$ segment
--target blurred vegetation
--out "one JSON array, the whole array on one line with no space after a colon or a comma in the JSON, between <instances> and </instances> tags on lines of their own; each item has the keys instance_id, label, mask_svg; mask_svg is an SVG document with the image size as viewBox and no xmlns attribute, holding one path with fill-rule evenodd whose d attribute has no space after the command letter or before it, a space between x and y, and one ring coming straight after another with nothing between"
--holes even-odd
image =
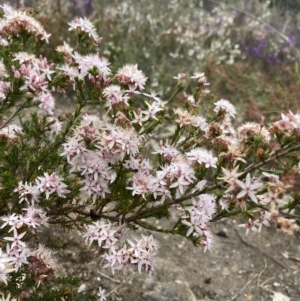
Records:
<instances>
[{"instance_id":1,"label":"blurred vegetation","mask_svg":"<svg viewBox=\"0 0 300 301\"><path fill-rule=\"evenodd\" d=\"M278 8L284 10L290 10L291 12L296 14L300 12L300 2L297 0L273 0L269 1L265 0L261 0L261 2L270 2L269 5L272 9L273 7Z\"/></svg>"},{"instance_id":2,"label":"blurred vegetation","mask_svg":"<svg viewBox=\"0 0 300 301\"><path fill-rule=\"evenodd\" d=\"M116 70L126 63L137 64L149 78L147 88L159 93L161 97L166 98L175 90L177 82L173 77L180 73L185 73L189 77L195 72L205 72L211 84L210 88L215 99L226 98L234 103L240 112L240 120L259 120L263 114L269 121L279 116L281 111L295 110L299 109L299 72L300 44L299 21L300 3L296 0L257 0L253 1L239 0L216 1L210 0L199 1L177 0L163 1L129 0L70 0L66 1L24 0L7 1L14 5L36 7L37 15L47 31L52 32L54 27L59 28L59 34L50 37L56 46L61 45L68 33L68 22L74 18L85 16L95 21L103 40L98 49L94 49L110 60L112 69ZM55 60L56 56L54 49L43 49ZM177 101L182 100L182 95L177 95ZM66 39L67 44L72 42Z\"/></svg>"}]
</instances>

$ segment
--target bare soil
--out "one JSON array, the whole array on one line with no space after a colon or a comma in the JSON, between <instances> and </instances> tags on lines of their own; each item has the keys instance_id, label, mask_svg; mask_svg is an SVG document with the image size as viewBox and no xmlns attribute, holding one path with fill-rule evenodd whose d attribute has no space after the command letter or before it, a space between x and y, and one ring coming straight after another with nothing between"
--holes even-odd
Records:
<instances>
[{"instance_id":1,"label":"bare soil","mask_svg":"<svg viewBox=\"0 0 300 301\"><path fill-rule=\"evenodd\" d=\"M240 228L234 220L225 220L210 225L214 235L214 242L212 250L204 253L202 249L194 246L183 237L154 233L155 238L159 240L160 244L156 271L151 275L133 270L124 275L120 272L112 275L110 270L101 268L101 258L94 255L95 249L88 249L80 235L74 232L66 235L70 243L70 247L67 252L56 254L60 268L60 272L83 278L81 287L83 295L97 290L100 284L108 293L107 300L142 301L202 301L206 300L223 301L300 301L300 238L295 235L288 235L274 228L263 228L262 233L250 233L246 236L244 228ZM150 234L145 229L141 233ZM139 231L135 234L139 236Z\"/></svg>"}]
</instances>

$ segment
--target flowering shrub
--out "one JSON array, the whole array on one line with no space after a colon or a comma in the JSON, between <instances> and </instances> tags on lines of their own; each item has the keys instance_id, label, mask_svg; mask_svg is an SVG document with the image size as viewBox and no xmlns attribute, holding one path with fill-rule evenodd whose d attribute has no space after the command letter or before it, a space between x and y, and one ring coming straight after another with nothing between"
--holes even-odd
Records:
<instances>
[{"instance_id":1,"label":"flowering shrub","mask_svg":"<svg viewBox=\"0 0 300 301\"><path fill-rule=\"evenodd\" d=\"M89 16L97 20L96 27L101 30L106 46L99 45L102 51L116 67L121 68L124 62L139 65L149 77L147 86L163 94L169 93L177 85L170 78L164 76L165 72L169 74L178 74L184 66L186 72L193 73L192 67L196 59L201 64L209 57L216 57L220 63L232 63L241 56L238 43L234 36L236 25L231 11L217 8L211 12L204 9L203 4L184 0L169 1L165 4L158 1L137 1L133 0L123 1L93 1L74 0L64 1L42 1L26 1L27 5L34 3L43 7L39 17L47 30L54 26L61 26L61 35L52 37L53 43L61 44L68 39L68 31L64 29L63 21L71 19L93 4L93 14Z\"/></svg>"},{"instance_id":2,"label":"flowering shrub","mask_svg":"<svg viewBox=\"0 0 300 301\"><path fill-rule=\"evenodd\" d=\"M63 299L67 291L69 299L77 300L81 297L76 288L77 282L73 279L59 277L51 249L63 250L64 244L57 235L45 241L42 234L43 228L57 225L69 230L75 229L81 232L84 244L94 248L103 259L103 266L114 272L134 267L140 272L151 272L155 270L155 257L159 249L158 244L153 235L137 237L133 232L139 228L184 236L205 251L213 248L213 237L208 222L240 214L246 221L239 226L258 233L264 225L275 225L290 234L299 227L295 210L300 200L296 180L299 175L299 156L300 114L291 112L281 114L281 118L271 124L249 122L238 126L233 125L237 110L227 99L208 100L207 80L204 73L195 73L190 79L183 73L176 75L177 88L169 99L161 99L158 94L144 92L147 78L136 64L127 64L115 70L108 60L96 51L101 40L91 22L85 18L79 18L69 23L69 31L77 37L77 49L66 43L56 48L61 62L51 63L40 51L42 45L52 38L35 19L24 11L17 11L7 5L2 5L1 33L0 94L0 178L1 182L0 199L0 287L4 294L19 298L30 298L36 300ZM55 100L67 89L74 89L77 105L74 112L56 116ZM105 300L105 291L101 288L85 298ZM93 105L94 114L82 113L88 105ZM163 228L157 227L154 218L166 221ZM181 106L171 104L176 95L181 98ZM184 90L188 83L193 86L193 94Z\"/></svg>"},{"instance_id":3,"label":"flowering shrub","mask_svg":"<svg viewBox=\"0 0 300 301\"><path fill-rule=\"evenodd\" d=\"M300 42L297 28L299 23L296 15L285 15L278 5L271 7L274 1L231 1L232 4L214 0L202 1L192 1L182 0L170 1L166 4L159 1L137 1L133 0L119 1L107 1L77 0L59 1L23 0L23 5L37 6L44 7L38 15L39 19L49 31L55 26L61 28L61 34L50 37L53 45L59 45L68 40L68 31L65 25L67 20L72 21L76 15L87 16L98 21L95 25L101 32L106 43L100 46L102 52L115 66L120 68L125 62L138 65L148 75L147 87L156 90L162 95L168 95L175 87L175 83L166 74L176 74L184 71L189 73L193 72L195 61L199 64L198 69L208 60L215 59L219 65L230 65L242 61L246 58L251 59L253 63L259 61L272 67L275 63L295 61L299 56L296 50Z\"/></svg>"}]
</instances>

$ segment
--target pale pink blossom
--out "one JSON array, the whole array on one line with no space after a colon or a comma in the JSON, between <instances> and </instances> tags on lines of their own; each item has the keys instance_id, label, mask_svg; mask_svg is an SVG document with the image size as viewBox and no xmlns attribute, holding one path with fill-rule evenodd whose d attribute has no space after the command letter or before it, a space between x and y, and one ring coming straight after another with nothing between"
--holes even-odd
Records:
<instances>
[{"instance_id":1,"label":"pale pink blossom","mask_svg":"<svg viewBox=\"0 0 300 301\"><path fill-rule=\"evenodd\" d=\"M95 43L97 43L101 42L102 38L99 37L96 31L96 29L94 25L86 18L85 17L83 18L80 17L75 19L69 23L68 22L69 27L69 31L77 31L86 33L87 35L93 39Z\"/></svg>"},{"instance_id":2,"label":"pale pink blossom","mask_svg":"<svg viewBox=\"0 0 300 301\"><path fill-rule=\"evenodd\" d=\"M206 224L212 219L213 215L216 211L216 207L215 196L208 194L201 194L196 198L192 198L192 205L185 208L186 214L181 216L181 223L187 226L188 228L186 236L190 236L191 234L195 237L197 237L202 244L206 246L204 250L210 249L212 239L211 234Z\"/></svg>"},{"instance_id":3,"label":"pale pink blossom","mask_svg":"<svg viewBox=\"0 0 300 301\"><path fill-rule=\"evenodd\" d=\"M157 93L152 91L152 92L149 93L151 94L145 93L143 93L141 94L149 98L149 100L158 102L162 102L163 101L159 98L161 97L156 96L158 95Z\"/></svg>"},{"instance_id":4,"label":"pale pink blossom","mask_svg":"<svg viewBox=\"0 0 300 301\"><path fill-rule=\"evenodd\" d=\"M153 176L145 174L141 172L138 172L133 175L133 177L128 181L131 182L131 186L127 186L126 189L131 190L132 190L132 195L142 195L143 198L145 198L145 195L149 193L153 190L154 186L154 180Z\"/></svg>"},{"instance_id":5,"label":"pale pink blossom","mask_svg":"<svg viewBox=\"0 0 300 301\"><path fill-rule=\"evenodd\" d=\"M205 75L205 73L201 72L197 72L196 74L195 72L193 76L191 76L192 79L196 79L198 83L198 84L205 85L210 85L207 81L207 79Z\"/></svg>"},{"instance_id":6,"label":"pale pink blossom","mask_svg":"<svg viewBox=\"0 0 300 301\"><path fill-rule=\"evenodd\" d=\"M97 181L102 178L110 182L113 182L115 178L115 173L109 165L109 163L107 159L102 157L102 156L99 152L88 150L84 155L84 159L81 165L82 166L77 167L78 170L81 171L81 175L92 175L95 181Z\"/></svg>"},{"instance_id":7,"label":"pale pink blossom","mask_svg":"<svg viewBox=\"0 0 300 301\"><path fill-rule=\"evenodd\" d=\"M175 159L180 153L178 149L170 144L171 143L167 140L164 146L162 141L162 139L159 144L159 149L152 153L154 154L158 154L162 155L162 156L165 160L170 162L171 161Z\"/></svg>"},{"instance_id":8,"label":"pale pink blossom","mask_svg":"<svg viewBox=\"0 0 300 301\"><path fill-rule=\"evenodd\" d=\"M299 130L300 130L300 114L298 113L295 114L290 111L286 115L282 113L281 116L281 120L278 121L274 123L280 131L289 131L294 129Z\"/></svg>"},{"instance_id":9,"label":"pale pink blossom","mask_svg":"<svg viewBox=\"0 0 300 301\"><path fill-rule=\"evenodd\" d=\"M122 103L124 105L128 107L129 106L128 99L129 101L129 96L123 92L121 91L121 87L117 85L110 85L103 90L103 94L106 98L107 102L107 106L109 107L109 110L113 109L115 106Z\"/></svg>"},{"instance_id":10,"label":"pale pink blossom","mask_svg":"<svg viewBox=\"0 0 300 301\"><path fill-rule=\"evenodd\" d=\"M0 36L0 46L5 47L9 45L9 44L8 40Z\"/></svg>"},{"instance_id":11,"label":"pale pink blossom","mask_svg":"<svg viewBox=\"0 0 300 301\"><path fill-rule=\"evenodd\" d=\"M142 123L148 120L147 116L143 116L143 112L139 107L137 110L133 112L134 116L134 119L132 119L131 123L136 123L140 125L141 126L144 124Z\"/></svg>"},{"instance_id":12,"label":"pale pink blossom","mask_svg":"<svg viewBox=\"0 0 300 301\"><path fill-rule=\"evenodd\" d=\"M139 155L137 156L130 156L130 159L124 161L123 166L125 168L129 170L138 170L145 174L149 174L150 172L151 166L149 160L150 159L142 159Z\"/></svg>"},{"instance_id":13,"label":"pale pink blossom","mask_svg":"<svg viewBox=\"0 0 300 301\"><path fill-rule=\"evenodd\" d=\"M50 194L57 193L58 197L65 198L66 194L70 192L67 188L67 185L63 183L62 178L59 176L54 172L50 175L48 173L44 173L44 176L37 177L36 182L37 189L38 189L40 193L45 193L46 195L46 199L49 199Z\"/></svg>"},{"instance_id":14,"label":"pale pink blossom","mask_svg":"<svg viewBox=\"0 0 300 301\"><path fill-rule=\"evenodd\" d=\"M102 221L97 221L90 225L85 225L85 230L83 234L83 238L85 238L85 240L86 244L91 245L94 241L100 247L107 249L109 249L118 242L123 235L124 231L124 226L101 220Z\"/></svg>"},{"instance_id":15,"label":"pale pink blossom","mask_svg":"<svg viewBox=\"0 0 300 301\"><path fill-rule=\"evenodd\" d=\"M14 267L14 271L17 272L23 264L28 264L28 257L32 254L28 247L27 248L26 244L23 246L15 246L13 247L8 244L6 245L7 249L7 253L9 256Z\"/></svg>"},{"instance_id":16,"label":"pale pink blossom","mask_svg":"<svg viewBox=\"0 0 300 301\"><path fill-rule=\"evenodd\" d=\"M258 227L257 223L255 223L250 217L247 222L243 224L239 224L239 227L243 227L246 228L246 235L248 234L250 230L254 232L258 232Z\"/></svg>"},{"instance_id":17,"label":"pale pink blossom","mask_svg":"<svg viewBox=\"0 0 300 301\"><path fill-rule=\"evenodd\" d=\"M201 238L200 244L204 245L204 252L206 252L206 251L211 249L213 242L213 236L211 232L208 228L207 228L203 230L203 236Z\"/></svg>"},{"instance_id":18,"label":"pale pink blossom","mask_svg":"<svg viewBox=\"0 0 300 301\"><path fill-rule=\"evenodd\" d=\"M62 122L57 119L58 118L52 117L47 117L47 122L51 123L48 127L48 128L52 134L56 134L60 132L61 132L62 128Z\"/></svg>"},{"instance_id":19,"label":"pale pink blossom","mask_svg":"<svg viewBox=\"0 0 300 301\"><path fill-rule=\"evenodd\" d=\"M89 126L94 127L96 129L104 129L105 124L104 123L99 117L100 116L89 114L84 114L80 123L80 126L84 126L82 127Z\"/></svg>"},{"instance_id":20,"label":"pale pink blossom","mask_svg":"<svg viewBox=\"0 0 300 301\"><path fill-rule=\"evenodd\" d=\"M250 173L248 173L246 177L246 181L245 182L239 181L241 180L236 180L236 184L241 188L241 191L238 193L237 198L242 198L248 196L254 203L258 203L258 200L255 193L257 190L263 186L263 183L259 182L254 179L252 179Z\"/></svg>"},{"instance_id":21,"label":"pale pink blossom","mask_svg":"<svg viewBox=\"0 0 300 301\"><path fill-rule=\"evenodd\" d=\"M151 236L146 236L142 235L142 239L136 239L136 243L128 239L125 244L120 249L116 249L116 245L115 247L109 249L108 253L103 255L103 257L106 262L104 265L105 268L111 268L113 274L115 270L122 269L124 272L129 265L133 265L137 266L139 273L143 269L146 271L153 271L155 268L155 260L154 258L157 253L158 248L158 244L155 239Z\"/></svg>"},{"instance_id":22,"label":"pale pink blossom","mask_svg":"<svg viewBox=\"0 0 300 301\"><path fill-rule=\"evenodd\" d=\"M214 111L217 113L224 112L228 114L232 117L235 117L236 111L235 107L227 100L226 99L222 99L214 103L215 107Z\"/></svg>"},{"instance_id":23,"label":"pale pink blossom","mask_svg":"<svg viewBox=\"0 0 300 301\"><path fill-rule=\"evenodd\" d=\"M5 34L9 36L13 36L18 35L24 30L34 35L41 40L45 40L48 44L48 39L51 35L46 33L46 32L40 23L32 17L27 15L26 11L20 11L14 10L10 5L5 4L0 6L3 10L4 14L3 18L0 23L0 33Z\"/></svg>"},{"instance_id":24,"label":"pale pink blossom","mask_svg":"<svg viewBox=\"0 0 300 301\"><path fill-rule=\"evenodd\" d=\"M10 124L0 129L0 137L3 137L9 139L14 139L18 137L19 135L23 134L22 129L20 126L12 124Z\"/></svg>"},{"instance_id":25,"label":"pale pink blossom","mask_svg":"<svg viewBox=\"0 0 300 301\"><path fill-rule=\"evenodd\" d=\"M254 221L254 224L256 224L258 228L258 232L262 232L261 231L263 225L268 226L270 226L271 217L271 213L265 210L262 210L261 209L259 218Z\"/></svg>"},{"instance_id":26,"label":"pale pink blossom","mask_svg":"<svg viewBox=\"0 0 300 301\"><path fill-rule=\"evenodd\" d=\"M83 79L85 75L82 75L77 67L70 66L66 64L56 68L59 70L61 70L64 75L68 77L73 86L74 91L75 89L75 82L76 78L83 80Z\"/></svg>"},{"instance_id":27,"label":"pale pink blossom","mask_svg":"<svg viewBox=\"0 0 300 301\"><path fill-rule=\"evenodd\" d=\"M105 179L101 177L96 180L95 179L93 175L86 175L82 181L79 182L84 185L82 187L80 190L87 194L90 198L91 196L93 200L94 203L98 197L105 198L105 195L111 192L108 186L109 182Z\"/></svg>"},{"instance_id":28,"label":"pale pink blossom","mask_svg":"<svg viewBox=\"0 0 300 301\"><path fill-rule=\"evenodd\" d=\"M156 178L161 180L162 182L161 183L169 182L169 181L174 182L179 178L193 184L196 179L195 174L195 170L189 165L188 161L182 160L184 161L175 161L170 163L172 164L162 167L162 169L157 171L156 174Z\"/></svg>"},{"instance_id":29,"label":"pale pink blossom","mask_svg":"<svg viewBox=\"0 0 300 301\"><path fill-rule=\"evenodd\" d=\"M7 282L9 273L13 272L14 270L14 268L12 268L12 260L8 254L3 252L1 248L0 249L0 283L3 283L7 285Z\"/></svg>"},{"instance_id":30,"label":"pale pink blossom","mask_svg":"<svg viewBox=\"0 0 300 301\"><path fill-rule=\"evenodd\" d=\"M236 168L231 169L227 169L223 167L221 167L223 174L223 176L218 178L219 179L224 181L228 183L234 187L235 187L236 180L239 179L237 178L243 174L243 172L238 172L239 166L234 167Z\"/></svg>"},{"instance_id":31,"label":"pale pink blossom","mask_svg":"<svg viewBox=\"0 0 300 301\"><path fill-rule=\"evenodd\" d=\"M120 249L112 248L109 249L109 252L104 254L103 257L106 263L102 266L105 268L110 268L112 273L114 274L115 270L125 269L125 263L123 259L126 251L126 249L124 245L123 248Z\"/></svg>"},{"instance_id":32,"label":"pale pink blossom","mask_svg":"<svg viewBox=\"0 0 300 301\"><path fill-rule=\"evenodd\" d=\"M195 232L196 233L200 236L204 235L201 229L202 224L200 222L195 215L191 215L189 220L185 219L182 220L181 223L187 226L188 226L188 230L186 234L187 237L191 235L191 234Z\"/></svg>"},{"instance_id":33,"label":"pale pink blossom","mask_svg":"<svg viewBox=\"0 0 300 301\"><path fill-rule=\"evenodd\" d=\"M16 229L14 229L13 232L13 236L4 237L3 239L9 242L11 242L11 244L10 248L13 249L14 247L19 248L25 247L25 242L24 242L21 240L24 236L27 233L25 232L24 232L19 235Z\"/></svg>"},{"instance_id":34,"label":"pale pink blossom","mask_svg":"<svg viewBox=\"0 0 300 301\"><path fill-rule=\"evenodd\" d=\"M39 74L44 75L50 82L52 78L52 74L56 71L52 70L54 69L54 63L48 64L47 58L41 56L37 59L33 59L32 62L33 70L34 70Z\"/></svg>"},{"instance_id":35,"label":"pale pink blossom","mask_svg":"<svg viewBox=\"0 0 300 301\"><path fill-rule=\"evenodd\" d=\"M18 52L14 54L14 59L11 61L19 61L20 65L22 65L24 63L31 62L36 58L34 54L32 54L25 52Z\"/></svg>"},{"instance_id":36,"label":"pale pink blossom","mask_svg":"<svg viewBox=\"0 0 300 301\"><path fill-rule=\"evenodd\" d=\"M192 193L198 192L203 190L205 187L207 183L207 182L206 180L202 180L198 182L197 183L193 189L192 188Z\"/></svg>"},{"instance_id":37,"label":"pale pink blossom","mask_svg":"<svg viewBox=\"0 0 300 301\"><path fill-rule=\"evenodd\" d=\"M183 196L186 186L190 185L190 182L185 179L184 176L181 176L175 180L169 187L170 188L177 188L181 196L182 194Z\"/></svg>"},{"instance_id":38,"label":"pale pink blossom","mask_svg":"<svg viewBox=\"0 0 300 301\"><path fill-rule=\"evenodd\" d=\"M103 288L100 286L97 294L98 298L98 301L105 301L106 299L105 293L105 289L101 289Z\"/></svg>"},{"instance_id":39,"label":"pale pink blossom","mask_svg":"<svg viewBox=\"0 0 300 301\"><path fill-rule=\"evenodd\" d=\"M23 222L20 217L20 215L17 215L14 213L4 216L1 216L0 218L3 222L0 228L4 228L9 225L10 229L8 232L10 232L14 230L16 230L22 227L23 226Z\"/></svg>"},{"instance_id":40,"label":"pale pink blossom","mask_svg":"<svg viewBox=\"0 0 300 301\"><path fill-rule=\"evenodd\" d=\"M75 139L79 141L81 140L91 142L95 142L99 141L101 137L101 133L104 129L105 128L104 123L100 120L98 116L94 115L85 114L82 119L79 125L75 128L74 133L74 138L72 139Z\"/></svg>"},{"instance_id":41,"label":"pale pink blossom","mask_svg":"<svg viewBox=\"0 0 300 301\"><path fill-rule=\"evenodd\" d=\"M23 91L28 90L34 93L43 92L47 92L48 90L48 83L45 76L37 73L37 72L29 67L26 71L28 74L24 76L25 81L23 86L20 89Z\"/></svg>"},{"instance_id":42,"label":"pale pink blossom","mask_svg":"<svg viewBox=\"0 0 300 301\"><path fill-rule=\"evenodd\" d=\"M175 122L179 124L180 127L192 125L193 127L195 124L195 117L197 116L192 115L186 110L180 109L182 108L178 108L173 110L176 115L178 115L178 119L175 119Z\"/></svg>"},{"instance_id":43,"label":"pale pink blossom","mask_svg":"<svg viewBox=\"0 0 300 301\"><path fill-rule=\"evenodd\" d=\"M69 57L72 55L74 49L66 42L64 41L63 45L58 46L56 49L57 52L62 53L66 56Z\"/></svg>"},{"instance_id":44,"label":"pale pink blossom","mask_svg":"<svg viewBox=\"0 0 300 301\"><path fill-rule=\"evenodd\" d=\"M25 200L27 204L31 204L35 203L39 201L39 192L37 187L31 184L27 184L27 182L24 183L20 182L19 181L18 186L14 191L19 193L19 203L21 203Z\"/></svg>"},{"instance_id":45,"label":"pale pink blossom","mask_svg":"<svg viewBox=\"0 0 300 301\"><path fill-rule=\"evenodd\" d=\"M138 66L136 65L126 64L128 65L125 65L117 71L116 78L118 78L119 79L121 83L125 84L131 87L135 90L135 89L139 90L143 90L147 79L142 71L138 70Z\"/></svg>"},{"instance_id":46,"label":"pale pink blossom","mask_svg":"<svg viewBox=\"0 0 300 301\"><path fill-rule=\"evenodd\" d=\"M0 82L0 101L5 100L6 98L6 96L11 89L11 86L9 82L1 81Z\"/></svg>"},{"instance_id":47,"label":"pale pink blossom","mask_svg":"<svg viewBox=\"0 0 300 301\"><path fill-rule=\"evenodd\" d=\"M153 101L152 103L148 103L146 100L145 102L148 107L147 110L143 110L144 118L146 118L146 120L151 119L153 119L158 120L156 116L156 114L164 109L166 102L160 101Z\"/></svg>"},{"instance_id":48,"label":"pale pink blossom","mask_svg":"<svg viewBox=\"0 0 300 301\"><path fill-rule=\"evenodd\" d=\"M240 141L244 141L250 138L252 138L256 136L261 136L259 137L263 138L264 142L267 143L271 140L271 135L269 131L263 126L260 125L262 124L250 122L246 122L237 129L238 133L238 138Z\"/></svg>"},{"instance_id":49,"label":"pale pink blossom","mask_svg":"<svg viewBox=\"0 0 300 301\"><path fill-rule=\"evenodd\" d=\"M100 58L98 53L96 54L80 55L79 53L75 52L72 56L75 60L78 65L78 69L80 70L80 74L79 78L83 79L87 74L90 79L95 75L91 75L89 70L94 68L95 67L96 68L98 73L97 78L97 80L106 80L111 71L109 67L107 66L111 65L105 57Z\"/></svg>"},{"instance_id":50,"label":"pale pink blossom","mask_svg":"<svg viewBox=\"0 0 300 301\"><path fill-rule=\"evenodd\" d=\"M34 229L38 228L42 226L48 227L48 218L45 211L39 208L33 206L29 206L29 207L22 209L27 212L26 213L23 217L22 219L23 223L27 225L29 228Z\"/></svg>"},{"instance_id":51,"label":"pale pink blossom","mask_svg":"<svg viewBox=\"0 0 300 301\"><path fill-rule=\"evenodd\" d=\"M75 138L71 137L73 138L69 138L67 142L62 144L64 150L59 154L62 156L66 156L68 162L72 165L77 165L77 162L84 163L84 153L88 151L87 150L84 142L83 141L79 141Z\"/></svg>"},{"instance_id":52,"label":"pale pink blossom","mask_svg":"<svg viewBox=\"0 0 300 301\"><path fill-rule=\"evenodd\" d=\"M208 129L208 124L205 118L201 116L195 116L193 124L193 126L199 128L201 131L206 132Z\"/></svg>"},{"instance_id":53,"label":"pale pink blossom","mask_svg":"<svg viewBox=\"0 0 300 301\"><path fill-rule=\"evenodd\" d=\"M106 124L106 126L101 135L100 143L96 146L101 150L102 148L106 153L110 153L114 156L120 155L120 160L126 154L134 156L139 153L139 147L141 143L140 138L134 129L134 128L124 128L114 125L110 124Z\"/></svg>"},{"instance_id":54,"label":"pale pink blossom","mask_svg":"<svg viewBox=\"0 0 300 301\"><path fill-rule=\"evenodd\" d=\"M105 262L103 266L105 268L110 268L113 274L115 270L124 270L131 264L137 266L140 273L143 269L147 271L153 271L155 267L155 262L154 258L157 253L158 248L158 244L152 235L148 236L142 235L142 239L135 239L136 243L128 238L121 248L118 248L117 244L121 238L124 227L116 224L112 224L108 222L98 221L90 225L86 226L86 231L84 234L86 241L89 245L93 242L97 242L99 247L107 250L103 256Z\"/></svg>"},{"instance_id":55,"label":"pale pink blossom","mask_svg":"<svg viewBox=\"0 0 300 301\"><path fill-rule=\"evenodd\" d=\"M228 194L226 194L222 196L219 201L218 204L220 206L221 210L227 210L225 211L229 212L229 209L230 203L233 199L235 196Z\"/></svg>"},{"instance_id":56,"label":"pale pink blossom","mask_svg":"<svg viewBox=\"0 0 300 301\"><path fill-rule=\"evenodd\" d=\"M216 168L217 158L212 153L212 152L203 148L196 148L194 149L193 149L189 152L186 153L187 159L192 162L197 162L197 163L202 165L202 164L207 168L212 167Z\"/></svg>"},{"instance_id":57,"label":"pale pink blossom","mask_svg":"<svg viewBox=\"0 0 300 301\"><path fill-rule=\"evenodd\" d=\"M56 269L56 263L52 255L52 251L44 246L43 244L39 243L38 248L33 252L33 256L34 256L45 266L49 269L54 270Z\"/></svg>"},{"instance_id":58,"label":"pale pink blossom","mask_svg":"<svg viewBox=\"0 0 300 301\"><path fill-rule=\"evenodd\" d=\"M0 60L0 78L4 78L8 76L8 74L5 66L2 60ZM1 37L0 39L1 41ZM0 44L1 46L1 42Z\"/></svg>"},{"instance_id":59,"label":"pale pink blossom","mask_svg":"<svg viewBox=\"0 0 300 301\"><path fill-rule=\"evenodd\" d=\"M178 80L178 84L182 83L185 78L185 74L183 73L177 73L179 74L175 77L173 77L173 78Z\"/></svg>"},{"instance_id":60,"label":"pale pink blossom","mask_svg":"<svg viewBox=\"0 0 300 301\"><path fill-rule=\"evenodd\" d=\"M35 101L39 102L39 107L42 111L48 115L52 115L54 114L53 111L55 107L55 100L51 93L42 91L44 92L42 92L38 94L34 97L34 101Z\"/></svg>"},{"instance_id":61,"label":"pale pink blossom","mask_svg":"<svg viewBox=\"0 0 300 301\"><path fill-rule=\"evenodd\" d=\"M156 200L158 196L162 198L160 198L160 203L164 203L165 199L172 199L172 196L170 191L166 186L161 184L159 180L159 182L157 185L155 181L154 182L154 187L152 191L154 197Z\"/></svg>"},{"instance_id":62,"label":"pale pink blossom","mask_svg":"<svg viewBox=\"0 0 300 301\"><path fill-rule=\"evenodd\" d=\"M186 93L185 98L190 105L194 107L196 106L196 101L193 95L189 94L187 94Z\"/></svg>"},{"instance_id":63,"label":"pale pink blossom","mask_svg":"<svg viewBox=\"0 0 300 301\"><path fill-rule=\"evenodd\" d=\"M293 129L294 127L289 117L289 115L284 115L286 114L281 113L281 120L275 122L274 125L281 131L289 131Z\"/></svg>"}]
</instances>

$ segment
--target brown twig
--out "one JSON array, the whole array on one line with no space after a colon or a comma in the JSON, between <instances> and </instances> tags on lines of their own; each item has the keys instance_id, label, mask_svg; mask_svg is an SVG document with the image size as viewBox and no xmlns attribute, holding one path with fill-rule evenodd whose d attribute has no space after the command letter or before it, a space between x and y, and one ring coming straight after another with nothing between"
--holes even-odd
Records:
<instances>
[{"instance_id":1,"label":"brown twig","mask_svg":"<svg viewBox=\"0 0 300 301\"><path fill-rule=\"evenodd\" d=\"M122 282L119 280L117 280L108 276L108 275L102 273L98 271L98 275L99 274L105 278L117 283L119 284Z\"/></svg>"},{"instance_id":2,"label":"brown twig","mask_svg":"<svg viewBox=\"0 0 300 301\"><path fill-rule=\"evenodd\" d=\"M254 279L254 278L259 276L259 274L255 274L255 275L250 278L250 279L237 294L236 294L228 301L235 301L236 299L244 290Z\"/></svg>"}]
</instances>

